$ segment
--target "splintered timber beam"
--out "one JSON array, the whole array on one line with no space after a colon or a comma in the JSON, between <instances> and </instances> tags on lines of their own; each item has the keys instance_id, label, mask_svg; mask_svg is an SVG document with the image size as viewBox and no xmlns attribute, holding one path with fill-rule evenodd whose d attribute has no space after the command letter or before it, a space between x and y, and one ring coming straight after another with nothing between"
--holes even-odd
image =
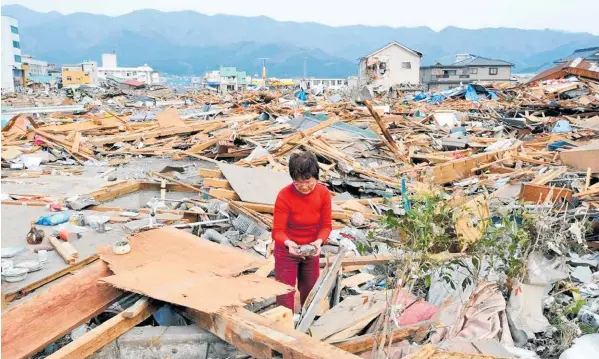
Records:
<instances>
[{"instance_id":1,"label":"splintered timber beam","mask_svg":"<svg viewBox=\"0 0 599 359\"><path fill-rule=\"evenodd\" d=\"M359 357L297 331L281 323L277 323L260 315L241 308L232 308L227 310L211 315L188 309L185 314L196 322L199 326L210 331L214 334L248 354L257 358L271 358L280 353L283 358L306 359L355 359Z\"/></svg>"},{"instance_id":2,"label":"splintered timber beam","mask_svg":"<svg viewBox=\"0 0 599 359\"><path fill-rule=\"evenodd\" d=\"M53 285L45 291L19 304L7 311L2 313L2 358L28 358L59 338L103 311L120 296L122 292L109 285L97 282L101 278L113 275L104 261L96 261L73 275Z\"/></svg>"},{"instance_id":3,"label":"splintered timber beam","mask_svg":"<svg viewBox=\"0 0 599 359\"><path fill-rule=\"evenodd\" d=\"M376 336L372 334L367 334L359 336L331 343L337 347L351 353L360 353L373 349L371 348L382 340L382 336L380 335ZM412 325L400 327L395 329L389 334L392 343L398 342L408 338L417 336L422 337L426 334L431 327L438 325L438 322L431 320L420 322Z\"/></svg>"},{"instance_id":4,"label":"splintered timber beam","mask_svg":"<svg viewBox=\"0 0 599 359\"><path fill-rule=\"evenodd\" d=\"M77 359L86 358L90 356L95 352L116 339L130 329L134 327L146 319L156 311L158 308L145 297L138 300L132 307L108 320L60 349L45 359Z\"/></svg>"}]
</instances>

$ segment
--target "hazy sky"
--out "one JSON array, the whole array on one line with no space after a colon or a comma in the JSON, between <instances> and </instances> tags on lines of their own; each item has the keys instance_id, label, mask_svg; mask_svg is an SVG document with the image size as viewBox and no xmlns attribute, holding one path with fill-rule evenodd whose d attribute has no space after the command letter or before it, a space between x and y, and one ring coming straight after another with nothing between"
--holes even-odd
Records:
<instances>
[{"instance_id":1,"label":"hazy sky","mask_svg":"<svg viewBox=\"0 0 599 359\"><path fill-rule=\"evenodd\" d=\"M556 29L574 32L587 32L599 35L599 0L501 0L497 1L473 0L380 0L376 1L354 0L302 0L298 1L272 0L26 0L3 0L2 4L20 4L35 10L45 12L54 10L64 14L76 12L86 12L110 15L120 15L139 9L150 8L165 11L193 10L207 14L226 14L248 16L268 16L278 20L305 22L311 21L334 26L361 24L368 25L409 26L427 26L435 30L439 30L447 26L455 26L465 28L500 27L511 27L527 29Z\"/></svg>"}]
</instances>

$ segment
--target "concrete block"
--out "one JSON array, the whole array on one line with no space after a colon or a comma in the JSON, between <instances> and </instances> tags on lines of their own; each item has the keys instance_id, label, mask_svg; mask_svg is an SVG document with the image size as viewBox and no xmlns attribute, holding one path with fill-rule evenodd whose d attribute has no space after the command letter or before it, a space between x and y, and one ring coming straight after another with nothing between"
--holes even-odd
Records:
<instances>
[{"instance_id":1,"label":"concrete block","mask_svg":"<svg viewBox=\"0 0 599 359\"><path fill-rule=\"evenodd\" d=\"M236 354L241 353L236 348L221 340L213 334L194 325L187 326L155 326L134 327L115 341L94 355L92 359L153 359L160 358L181 359L205 359L209 357L215 359L233 358Z\"/></svg>"}]
</instances>

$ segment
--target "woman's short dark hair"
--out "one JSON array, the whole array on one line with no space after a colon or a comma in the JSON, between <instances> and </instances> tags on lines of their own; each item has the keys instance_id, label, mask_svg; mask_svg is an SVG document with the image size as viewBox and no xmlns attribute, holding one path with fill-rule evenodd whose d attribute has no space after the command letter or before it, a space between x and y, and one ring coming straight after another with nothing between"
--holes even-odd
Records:
<instances>
[{"instance_id":1,"label":"woman's short dark hair","mask_svg":"<svg viewBox=\"0 0 599 359\"><path fill-rule=\"evenodd\" d=\"M294 181L307 180L311 178L319 179L319 167L317 157L313 153L308 151L303 151L305 152L294 153L290 156L289 165L289 173L291 177Z\"/></svg>"}]
</instances>

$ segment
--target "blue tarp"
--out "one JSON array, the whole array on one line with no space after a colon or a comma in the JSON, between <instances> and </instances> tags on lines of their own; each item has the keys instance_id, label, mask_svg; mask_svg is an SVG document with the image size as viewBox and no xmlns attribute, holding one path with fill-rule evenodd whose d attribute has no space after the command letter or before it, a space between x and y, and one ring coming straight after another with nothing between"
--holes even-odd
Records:
<instances>
[{"instance_id":1,"label":"blue tarp","mask_svg":"<svg viewBox=\"0 0 599 359\"><path fill-rule=\"evenodd\" d=\"M413 99L413 101L419 101L427 98L427 95L425 93L421 92L417 94L416 94Z\"/></svg>"},{"instance_id":2,"label":"blue tarp","mask_svg":"<svg viewBox=\"0 0 599 359\"><path fill-rule=\"evenodd\" d=\"M475 102L479 101L478 100L478 95L476 91L472 85L468 85L467 90L466 88L465 98L470 101Z\"/></svg>"},{"instance_id":3,"label":"blue tarp","mask_svg":"<svg viewBox=\"0 0 599 359\"><path fill-rule=\"evenodd\" d=\"M429 99L428 98L427 103L439 103L445 100L445 96L444 96L441 94L436 93L436 94L431 95Z\"/></svg>"},{"instance_id":4,"label":"blue tarp","mask_svg":"<svg viewBox=\"0 0 599 359\"><path fill-rule=\"evenodd\" d=\"M307 100L307 96L305 92L302 90L299 91L295 93L295 97L301 101L305 101Z\"/></svg>"}]
</instances>

